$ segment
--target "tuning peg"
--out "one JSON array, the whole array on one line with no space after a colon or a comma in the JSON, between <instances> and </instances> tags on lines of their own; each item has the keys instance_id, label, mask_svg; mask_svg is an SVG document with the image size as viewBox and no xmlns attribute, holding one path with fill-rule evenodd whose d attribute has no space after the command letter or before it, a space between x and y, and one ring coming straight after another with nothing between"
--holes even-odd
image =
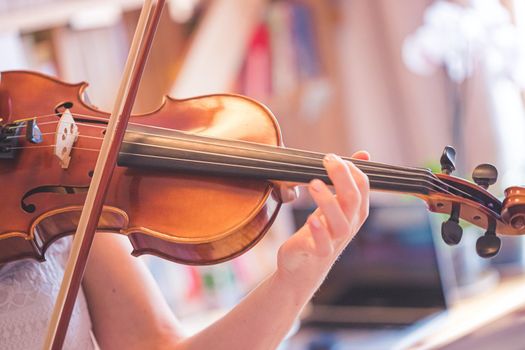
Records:
<instances>
[{"instance_id":1,"label":"tuning peg","mask_svg":"<svg viewBox=\"0 0 525 350\"><path fill-rule=\"evenodd\" d=\"M455 149L451 146L446 146L440 159L441 169L444 174L450 175L456 169L455 164L456 153Z\"/></svg>"},{"instance_id":2,"label":"tuning peg","mask_svg":"<svg viewBox=\"0 0 525 350\"><path fill-rule=\"evenodd\" d=\"M498 171L493 165L489 164L480 164L473 170L472 177L475 183L482 187L486 189L497 181L498 175Z\"/></svg>"},{"instance_id":3,"label":"tuning peg","mask_svg":"<svg viewBox=\"0 0 525 350\"><path fill-rule=\"evenodd\" d=\"M461 240L463 231L461 227L458 223L450 220L450 219L442 223L441 230L442 237L444 241L447 245L457 245Z\"/></svg>"},{"instance_id":4,"label":"tuning peg","mask_svg":"<svg viewBox=\"0 0 525 350\"><path fill-rule=\"evenodd\" d=\"M496 236L495 232L488 230L483 236L479 237L476 243L476 250L479 256L483 258L489 258L495 256L500 250L501 246L501 242L500 238Z\"/></svg>"},{"instance_id":5,"label":"tuning peg","mask_svg":"<svg viewBox=\"0 0 525 350\"><path fill-rule=\"evenodd\" d=\"M451 216L448 220L442 223L441 230L441 234L444 241L447 245L457 245L461 241L463 230L459 224L459 217L460 205L455 202L452 206Z\"/></svg>"}]
</instances>

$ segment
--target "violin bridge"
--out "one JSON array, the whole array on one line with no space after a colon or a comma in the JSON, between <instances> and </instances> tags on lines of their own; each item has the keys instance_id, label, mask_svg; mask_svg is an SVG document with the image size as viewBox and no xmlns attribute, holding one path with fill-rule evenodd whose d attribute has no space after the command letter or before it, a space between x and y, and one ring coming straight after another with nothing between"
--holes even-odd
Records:
<instances>
[{"instance_id":1,"label":"violin bridge","mask_svg":"<svg viewBox=\"0 0 525 350\"><path fill-rule=\"evenodd\" d=\"M74 143L77 141L79 133L78 128L72 115L69 109L66 109L62 115L59 121L56 131L55 150L55 154L59 161L62 168L67 169L69 165L71 158L70 154L73 148Z\"/></svg>"}]
</instances>

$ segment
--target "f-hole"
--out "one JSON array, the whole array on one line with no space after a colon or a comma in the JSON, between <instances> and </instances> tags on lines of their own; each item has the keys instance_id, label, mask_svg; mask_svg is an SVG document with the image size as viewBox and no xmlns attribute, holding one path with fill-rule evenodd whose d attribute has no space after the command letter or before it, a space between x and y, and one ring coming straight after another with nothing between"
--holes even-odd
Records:
<instances>
[{"instance_id":1,"label":"f-hole","mask_svg":"<svg viewBox=\"0 0 525 350\"><path fill-rule=\"evenodd\" d=\"M69 101L65 102L63 102L57 105L54 110L57 117L60 118L65 111L67 109L71 109L74 107L74 103ZM96 120L87 118L83 118L75 116L76 115L72 112L73 117L76 123L77 122L96 124L107 125L107 121L103 120Z\"/></svg>"},{"instance_id":2,"label":"f-hole","mask_svg":"<svg viewBox=\"0 0 525 350\"><path fill-rule=\"evenodd\" d=\"M43 193L51 193L62 194L66 195L71 194L83 193L88 191L89 186L74 186L47 185L34 188L30 190L25 193L21 200L21 207L24 211L28 213L32 213L36 211L36 206L33 204L25 202L28 198L36 194Z\"/></svg>"},{"instance_id":3,"label":"f-hole","mask_svg":"<svg viewBox=\"0 0 525 350\"><path fill-rule=\"evenodd\" d=\"M55 108L55 112L58 117L61 117L63 112L67 109L69 109L73 108L74 104L71 102L69 101L58 104Z\"/></svg>"}]
</instances>

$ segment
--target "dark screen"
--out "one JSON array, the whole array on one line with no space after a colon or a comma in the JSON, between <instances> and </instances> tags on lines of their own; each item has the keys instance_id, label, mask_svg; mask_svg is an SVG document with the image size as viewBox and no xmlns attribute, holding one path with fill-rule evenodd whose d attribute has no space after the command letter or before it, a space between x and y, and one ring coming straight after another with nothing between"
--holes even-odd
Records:
<instances>
[{"instance_id":1,"label":"dark screen","mask_svg":"<svg viewBox=\"0 0 525 350\"><path fill-rule=\"evenodd\" d=\"M371 206L369 217L357 235L338 260L325 281L313 299L313 304L337 306L380 306L403 307L445 307L445 299L439 272L430 219L424 206L410 204L395 206ZM310 211L301 209L295 213L298 226L303 223Z\"/></svg>"}]
</instances>

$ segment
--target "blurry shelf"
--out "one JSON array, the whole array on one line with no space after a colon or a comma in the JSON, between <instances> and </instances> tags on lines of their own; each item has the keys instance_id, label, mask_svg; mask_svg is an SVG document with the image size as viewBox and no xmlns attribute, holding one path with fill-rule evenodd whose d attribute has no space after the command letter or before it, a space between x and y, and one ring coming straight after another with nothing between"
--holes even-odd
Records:
<instances>
[{"instance_id":1,"label":"blurry shelf","mask_svg":"<svg viewBox=\"0 0 525 350\"><path fill-rule=\"evenodd\" d=\"M144 0L75 0L73 1L63 1L40 4L30 5L26 8L7 11L0 11L0 32L10 31L27 32L48 29L54 27L68 25L72 17L77 14L87 10L92 10L98 6L106 8L109 7L114 7L123 11L131 10L141 8Z\"/></svg>"},{"instance_id":2,"label":"blurry shelf","mask_svg":"<svg viewBox=\"0 0 525 350\"><path fill-rule=\"evenodd\" d=\"M525 300L523 296L525 292L525 275L505 279L497 286L489 291L461 301L451 307L446 311L430 317L403 329L389 328L369 330L365 329L334 329L329 331L337 344L336 348L376 349L415 350L442 349L462 339L467 338L484 327L489 326L506 316L525 307ZM312 341L327 333L327 329L307 328L299 331L298 335L292 339L289 349L294 350L305 349ZM477 347L457 347L453 349L474 349ZM491 349L495 347L481 347L485 349ZM521 349L524 347L516 347L512 349Z\"/></svg>"},{"instance_id":3,"label":"blurry shelf","mask_svg":"<svg viewBox=\"0 0 525 350\"><path fill-rule=\"evenodd\" d=\"M230 91L239 74L252 32L259 22L268 0L245 0L241 1L221 0L216 0L211 3L190 44L184 61L178 75L172 87L170 95L178 98L182 98L226 91Z\"/></svg>"},{"instance_id":4,"label":"blurry shelf","mask_svg":"<svg viewBox=\"0 0 525 350\"><path fill-rule=\"evenodd\" d=\"M408 342L404 348L413 349L431 349L440 348L472 333L481 328L494 322L502 317L522 308L525 307L525 301L523 297L525 290L525 276L519 276L505 279L495 288L489 292L461 301L449 310L440 321L439 327L433 327L433 332L422 340L412 343ZM417 338L413 334L411 338ZM418 331L423 331L423 327Z\"/></svg>"}]
</instances>

